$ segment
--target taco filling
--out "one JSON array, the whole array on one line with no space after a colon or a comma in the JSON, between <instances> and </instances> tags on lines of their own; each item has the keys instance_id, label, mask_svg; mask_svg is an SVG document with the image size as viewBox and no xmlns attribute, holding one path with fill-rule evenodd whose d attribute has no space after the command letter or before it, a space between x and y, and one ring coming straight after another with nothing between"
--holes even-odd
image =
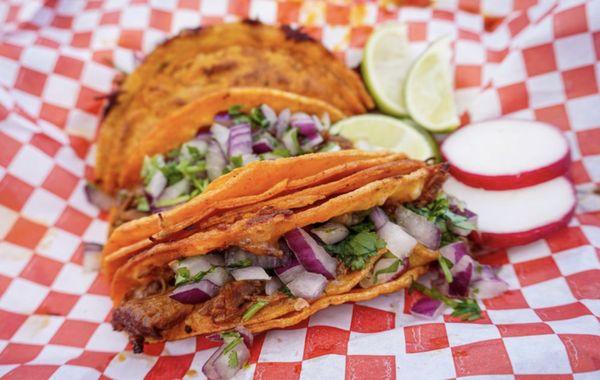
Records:
<instances>
[{"instance_id":1,"label":"taco filling","mask_svg":"<svg viewBox=\"0 0 600 380\"><path fill-rule=\"evenodd\" d=\"M416 201L403 204L389 204L335 217L328 221L290 230L277 241L283 253L282 257L258 256L236 246L203 255L187 257L172 261L162 272L154 274L155 280L128 292L121 304L114 310L112 323L116 330L125 330L132 338L138 351L143 348L143 342L167 339L172 335L177 336L227 330L242 325L253 331L261 331L261 323L303 311L318 300L368 289L395 281L408 272L420 268L438 257L437 249L450 244L465 244L462 239L476 227L461 203L439 192L434 194L423 192ZM192 325L196 318L204 318L207 331L195 331ZM435 181L444 181L442 176Z\"/></svg>"},{"instance_id":2,"label":"taco filling","mask_svg":"<svg viewBox=\"0 0 600 380\"><path fill-rule=\"evenodd\" d=\"M335 151L352 148L352 144L347 140L338 136L329 136L328 131L330 123L329 114L311 115L301 112L292 113L288 108L283 110L278 114L266 103L245 113L240 106L234 106L216 115L210 130L199 132L195 138L164 154L145 156L140 174L141 184L132 190L121 190L118 195L117 206L113 215L113 227L141 217L162 211L183 203L204 192L209 183L220 176L254 161L269 160L318 152Z\"/></svg>"}]
</instances>

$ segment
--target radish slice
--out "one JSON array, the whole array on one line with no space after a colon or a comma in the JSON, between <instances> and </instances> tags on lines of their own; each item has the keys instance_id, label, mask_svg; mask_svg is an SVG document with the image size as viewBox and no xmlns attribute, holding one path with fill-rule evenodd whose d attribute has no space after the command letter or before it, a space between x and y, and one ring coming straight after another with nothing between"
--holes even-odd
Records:
<instances>
[{"instance_id":1,"label":"radish slice","mask_svg":"<svg viewBox=\"0 0 600 380\"><path fill-rule=\"evenodd\" d=\"M478 231L473 237L483 245L499 248L527 244L543 237L567 225L574 211L576 203L575 193L572 184L563 176L538 185L521 189L504 191L489 191L470 187L451 177L446 182L443 188L446 193L463 200L470 209L478 215Z\"/></svg>"},{"instance_id":2,"label":"radish slice","mask_svg":"<svg viewBox=\"0 0 600 380\"><path fill-rule=\"evenodd\" d=\"M465 184L490 190L504 190L521 188L538 184L563 175L567 172L570 162L569 144L559 130L545 123L519 120L502 119L474 124L458 130L446 139L441 148L442 155L449 162L451 174Z\"/></svg>"}]
</instances>

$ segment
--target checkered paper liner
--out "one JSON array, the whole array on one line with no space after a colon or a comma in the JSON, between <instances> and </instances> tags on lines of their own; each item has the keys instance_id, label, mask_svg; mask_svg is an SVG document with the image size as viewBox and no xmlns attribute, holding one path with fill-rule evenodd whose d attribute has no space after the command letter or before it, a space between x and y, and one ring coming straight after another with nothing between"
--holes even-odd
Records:
<instances>
[{"instance_id":1,"label":"checkered paper liner","mask_svg":"<svg viewBox=\"0 0 600 380\"><path fill-rule=\"evenodd\" d=\"M145 355L133 355L124 334L113 331L109 322L111 305L104 278L82 269L82 241L104 242L107 230L106 217L86 201L82 189L93 170L94 142L104 99L118 70L131 70L139 57L165 38L184 28L249 18L301 26L352 67L360 63L361 49L374 25L391 19L408 23L409 38L419 47L446 33L454 37L456 95L464 123L504 116L545 121L560 127L571 144L573 160L570 174L577 187L579 207L568 228L531 245L493 252L480 260L499 267L500 276L511 285L508 293L481 303L485 317L469 324L446 315L432 321L418 320L408 313L413 295L402 292L368 301L328 308L297 326L257 335L248 367L237 375L241 378L278 379L346 378L359 379L486 377L508 378L546 375L551 378L598 378L600 374L600 215L600 94L600 1L472 0L437 1L434 7L418 7L427 1L404 1L413 4L399 9L390 2L223 0L98 1L0 0L0 378L202 378L201 367L218 344L201 337L149 346Z\"/></svg>"}]
</instances>

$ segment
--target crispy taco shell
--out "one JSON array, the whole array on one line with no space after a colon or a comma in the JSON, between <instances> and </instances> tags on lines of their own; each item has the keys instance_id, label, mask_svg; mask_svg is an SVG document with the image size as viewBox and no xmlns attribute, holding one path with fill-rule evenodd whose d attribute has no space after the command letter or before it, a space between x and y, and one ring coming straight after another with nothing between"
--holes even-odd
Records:
<instances>
[{"instance_id":1,"label":"crispy taco shell","mask_svg":"<svg viewBox=\"0 0 600 380\"><path fill-rule=\"evenodd\" d=\"M373 207L382 205L387 202L400 203L415 201L420 196L427 181L436 171L436 167L425 167L404 175L392 175L386 178L376 180L349 192L333 195L308 207L290 211L282 210L274 210L268 218L252 217L239 220L228 226L219 226L195 233L183 239L158 244L153 247L134 256L119 267L112 280L111 295L115 304L119 304L130 290L143 286L155 280L159 272L173 260L205 254L231 246L235 246L252 253L260 255L276 255L280 252L277 247L277 240L287 232L293 229L327 221L337 216L348 213L367 210Z\"/></svg>"},{"instance_id":2,"label":"crispy taco shell","mask_svg":"<svg viewBox=\"0 0 600 380\"><path fill-rule=\"evenodd\" d=\"M134 147L150 133L158 122L184 106L209 93L232 87L246 86L269 87L324 100L347 114L363 113L373 107L373 103L357 74L346 67L320 44L304 34L286 27L269 26L254 22L244 22L218 25L184 32L157 47L134 72L126 77L108 110L100 131L96 168L97 182L107 193L112 193L117 189L119 169Z\"/></svg>"},{"instance_id":3,"label":"crispy taco shell","mask_svg":"<svg viewBox=\"0 0 600 380\"><path fill-rule=\"evenodd\" d=\"M327 113L333 122L340 120L345 116L340 110L323 101L279 90L260 87L249 87L245 88L229 88L205 95L195 100L158 122L147 135L145 139L129 150L126 163L121 170L119 184L120 188L130 188L137 185L144 157L166 152L194 138L198 133L209 129L213 122L215 115L235 105L241 105L244 112L248 112L254 107L267 104L278 113L287 108L294 112L302 112L319 115Z\"/></svg>"},{"instance_id":4,"label":"crispy taco shell","mask_svg":"<svg viewBox=\"0 0 600 380\"><path fill-rule=\"evenodd\" d=\"M116 268L138 251L149 247L173 233L187 228L215 214L231 209L259 203L306 188L310 188L382 164L403 160L404 156L400 154L391 154L383 152L366 152L354 150L347 150L339 152L312 154L272 161L258 161L233 171L217 179L210 184L205 192L182 205L171 210L125 223L114 230L103 250L103 261L116 254L120 261L104 265L105 273L111 275ZM415 161L407 161L420 168L424 165Z\"/></svg>"}]
</instances>

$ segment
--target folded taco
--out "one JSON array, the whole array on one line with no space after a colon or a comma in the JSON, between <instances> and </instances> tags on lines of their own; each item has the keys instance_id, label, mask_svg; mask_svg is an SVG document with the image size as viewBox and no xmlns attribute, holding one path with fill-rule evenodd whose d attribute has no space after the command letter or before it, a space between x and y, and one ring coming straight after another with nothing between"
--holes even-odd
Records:
<instances>
[{"instance_id":1,"label":"folded taco","mask_svg":"<svg viewBox=\"0 0 600 380\"><path fill-rule=\"evenodd\" d=\"M313 173L287 181L297 183L293 190L285 191L215 213L138 252L119 265L112 278L111 295L115 304L112 323L115 328L129 333L136 350L142 350L144 342L180 339L196 335L243 329L254 333L293 325L326 307L346 302L366 300L407 287L427 270L427 265L438 258L437 249L443 239L450 242L455 236L450 228L442 233L430 229L418 212L432 205L448 204L448 200L438 191L445 177L445 168L407 159L400 155L385 153L346 164L347 152L319 153L272 162L259 161L236 170L236 177L259 178L276 163L287 169L309 162L306 156L318 162L322 155L330 162L342 161L338 168L352 166L353 170L338 170L336 175L322 175L318 181ZM227 188L233 178L220 185L219 189ZM210 194L206 192L196 198L203 199ZM104 264L109 264L112 254Z\"/></svg>"},{"instance_id":2,"label":"folded taco","mask_svg":"<svg viewBox=\"0 0 600 380\"><path fill-rule=\"evenodd\" d=\"M143 141L131 150L121 168L119 179L121 189L118 194L118 200L110 215L111 230L115 236L104 249L105 254L158 232L158 217L143 218L189 201L202 192L214 190L232 176L227 174L253 161L270 160L316 152L336 151L351 147L350 143L342 138L328 135L328 125L344 117L342 112L323 101L273 89L263 88L230 88L204 96L192 102L158 123ZM325 157L308 164L309 168L323 170L330 166ZM181 223L185 212L179 212L175 215L165 214L166 221ZM229 191L228 199L243 194L244 189ZM346 158L347 162L372 155L354 154ZM122 229L116 228L126 222L142 218L137 223ZM265 178L268 189L277 184ZM267 187L252 185L254 190Z\"/></svg>"}]
</instances>

